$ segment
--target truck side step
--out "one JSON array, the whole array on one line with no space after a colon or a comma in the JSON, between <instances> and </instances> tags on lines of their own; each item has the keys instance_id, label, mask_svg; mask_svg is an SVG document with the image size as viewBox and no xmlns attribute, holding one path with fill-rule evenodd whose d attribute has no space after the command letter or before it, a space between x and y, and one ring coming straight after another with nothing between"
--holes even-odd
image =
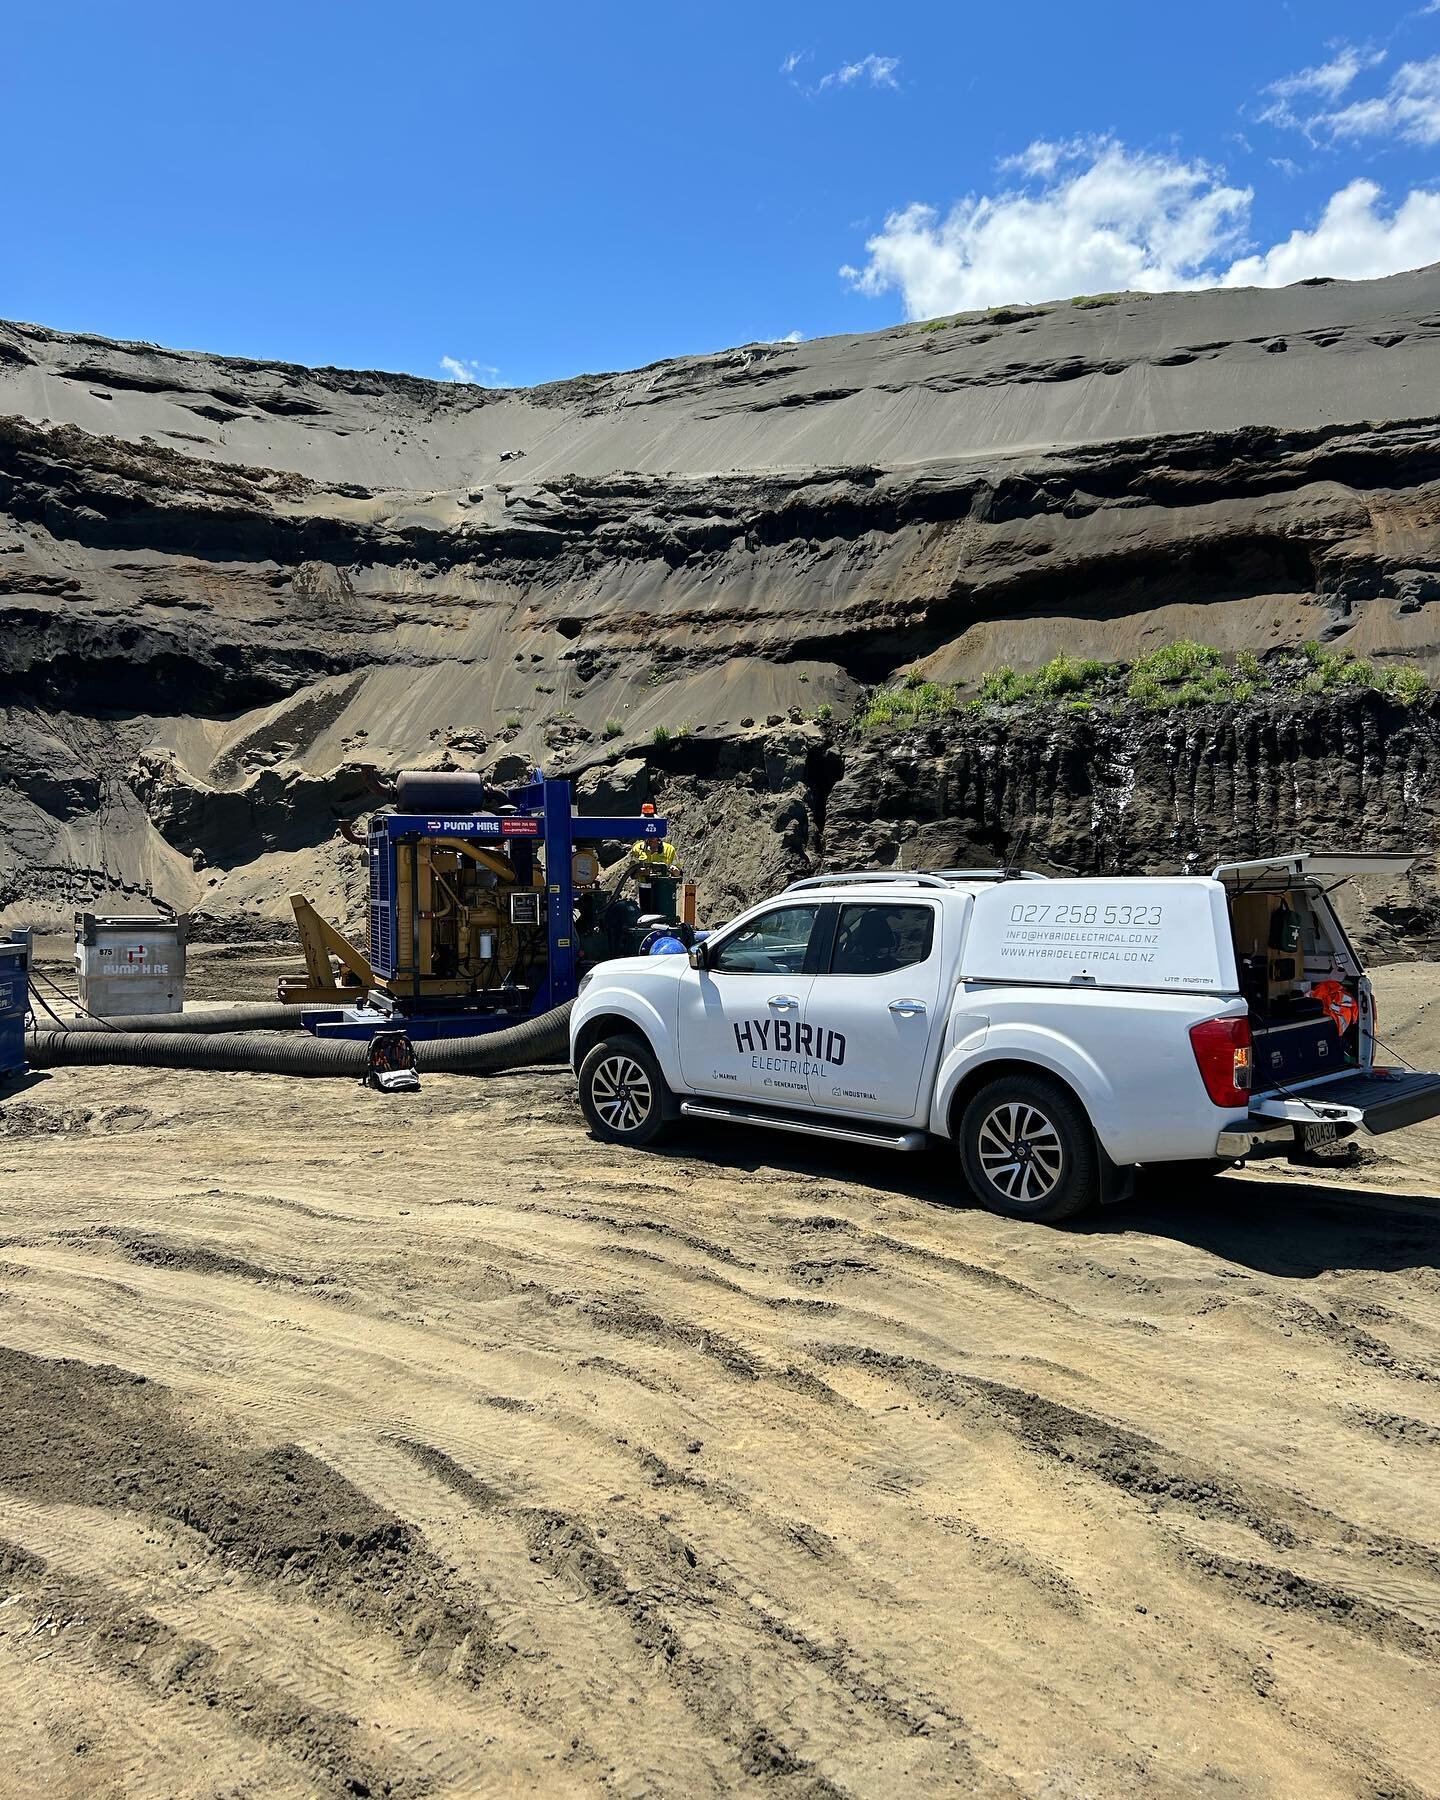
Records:
<instances>
[{"instance_id":1,"label":"truck side step","mask_svg":"<svg viewBox=\"0 0 1440 1800\"><path fill-rule=\"evenodd\" d=\"M926 1133L915 1129L856 1126L820 1117L811 1117L715 1102L684 1099L679 1109L684 1116L762 1127L902 1152L913 1152L922 1149L926 1142Z\"/></svg>"}]
</instances>

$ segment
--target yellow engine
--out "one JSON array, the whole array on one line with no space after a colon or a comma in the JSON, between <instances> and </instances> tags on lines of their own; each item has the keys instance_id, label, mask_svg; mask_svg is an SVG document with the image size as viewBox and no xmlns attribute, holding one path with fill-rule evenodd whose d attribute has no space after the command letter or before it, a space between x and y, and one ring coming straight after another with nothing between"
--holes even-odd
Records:
<instances>
[{"instance_id":1,"label":"yellow engine","mask_svg":"<svg viewBox=\"0 0 1440 1800\"><path fill-rule=\"evenodd\" d=\"M537 866L531 885L522 886L506 856L463 840L439 837L397 844L396 976L382 985L398 995L436 997L467 995L523 979L527 970L545 957L543 873ZM417 859L412 880L411 858Z\"/></svg>"}]
</instances>

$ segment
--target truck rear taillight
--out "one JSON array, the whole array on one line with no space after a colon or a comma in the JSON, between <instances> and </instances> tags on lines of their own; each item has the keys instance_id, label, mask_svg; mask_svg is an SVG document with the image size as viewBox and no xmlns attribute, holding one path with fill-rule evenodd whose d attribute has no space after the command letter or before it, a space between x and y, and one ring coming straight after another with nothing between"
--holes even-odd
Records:
<instances>
[{"instance_id":1,"label":"truck rear taillight","mask_svg":"<svg viewBox=\"0 0 1440 1800\"><path fill-rule=\"evenodd\" d=\"M1196 1061L1209 1098L1217 1107L1247 1107L1252 1084L1252 1040L1248 1016L1232 1016L1207 1020L1190 1027L1189 1033Z\"/></svg>"}]
</instances>

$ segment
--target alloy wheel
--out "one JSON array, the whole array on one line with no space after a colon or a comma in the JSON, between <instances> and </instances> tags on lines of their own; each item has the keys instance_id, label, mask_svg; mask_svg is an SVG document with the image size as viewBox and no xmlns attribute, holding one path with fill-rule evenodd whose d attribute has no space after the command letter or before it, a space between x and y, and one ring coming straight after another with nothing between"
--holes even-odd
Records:
<instances>
[{"instance_id":1,"label":"alloy wheel","mask_svg":"<svg viewBox=\"0 0 1440 1800\"><path fill-rule=\"evenodd\" d=\"M1037 1108L1027 1103L1007 1103L993 1109L980 1125L976 1149L983 1172L999 1193L1012 1203L1033 1204L1049 1198L1060 1181L1064 1160L1063 1144L1053 1123Z\"/></svg>"},{"instance_id":2,"label":"alloy wheel","mask_svg":"<svg viewBox=\"0 0 1440 1800\"><path fill-rule=\"evenodd\" d=\"M590 1079L591 1100L596 1113L609 1129L619 1132L628 1132L637 1129L649 1115L653 1102L653 1092L650 1080L642 1066L631 1056L616 1054L605 1058L596 1066Z\"/></svg>"}]
</instances>

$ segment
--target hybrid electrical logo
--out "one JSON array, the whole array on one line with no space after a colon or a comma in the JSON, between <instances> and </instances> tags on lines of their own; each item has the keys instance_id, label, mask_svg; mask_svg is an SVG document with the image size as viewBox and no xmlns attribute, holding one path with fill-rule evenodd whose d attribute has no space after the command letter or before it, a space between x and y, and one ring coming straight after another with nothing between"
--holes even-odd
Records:
<instances>
[{"instance_id":1,"label":"hybrid electrical logo","mask_svg":"<svg viewBox=\"0 0 1440 1800\"><path fill-rule=\"evenodd\" d=\"M774 1067L773 1063L762 1058L777 1057L798 1059L790 1073L824 1073L824 1065L844 1066L847 1039L843 1033L804 1023L794 1023L785 1019L756 1019L732 1022L738 1053L751 1054L753 1067Z\"/></svg>"}]
</instances>

